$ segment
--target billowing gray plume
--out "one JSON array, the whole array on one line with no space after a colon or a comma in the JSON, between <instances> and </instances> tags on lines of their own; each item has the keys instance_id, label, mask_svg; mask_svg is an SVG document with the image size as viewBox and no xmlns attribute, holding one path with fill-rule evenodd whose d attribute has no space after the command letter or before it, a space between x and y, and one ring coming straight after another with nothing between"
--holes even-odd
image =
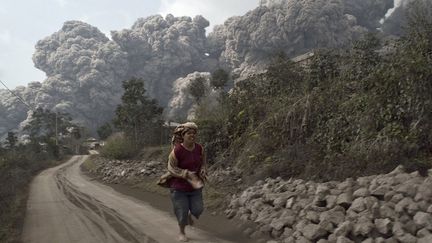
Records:
<instances>
[{"instance_id":1,"label":"billowing gray plume","mask_svg":"<svg viewBox=\"0 0 432 243\"><path fill-rule=\"evenodd\" d=\"M119 102L121 94L121 81L127 77L129 65L126 52L117 44L111 41L98 29L80 21L67 21L61 30L42 40L37 43L33 59L35 66L45 72L48 78L44 81L33 99L25 99L35 107L40 106L55 111L68 112L79 122L93 130L99 125L113 117L113 110ZM26 90L31 89L30 85Z\"/></svg>"},{"instance_id":2,"label":"billowing gray plume","mask_svg":"<svg viewBox=\"0 0 432 243\"><path fill-rule=\"evenodd\" d=\"M172 84L178 78L192 72L207 70L214 68L210 59L205 55L206 43L205 28L209 26L209 22L201 16L197 16L192 19L189 17L175 17L169 14L165 19L159 15L138 19L132 27L133 28L120 31L112 31L111 35L114 42L121 46L122 50L128 53L129 69L128 76L141 77L146 81L146 87L150 95L158 100L161 105L166 106L172 95Z\"/></svg>"},{"instance_id":3,"label":"billowing gray plume","mask_svg":"<svg viewBox=\"0 0 432 243\"><path fill-rule=\"evenodd\" d=\"M314 48L327 47L339 47L349 43L369 30L374 30L381 25L379 23L389 8L393 7L393 0L311 0L262 0L259 7L242 16L229 18L222 26L216 26L214 32L209 34L209 44L211 48L211 54L219 59L222 64L234 70L234 74L241 79L246 77L250 74L263 70L271 57L278 53L282 52L289 56L293 56L304 53Z\"/></svg>"},{"instance_id":4,"label":"billowing gray plume","mask_svg":"<svg viewBox=\"0 0 432 243\"><path fill-rule=\"evenodd\" d=\"M208 72L195 72L189 74L185 77L180 78L175 81L173 91L174 91L173 96L168 105L168 112L166 116L169 120L181 121L186 120L190 120L195 117L197 105L195 101L195 97L191 96L189 91L192 81L195 79L201 78L203 81L204 87L203 91L204 95L200 103L206 103L208 109L210 109L217 104L218 92L211 85L210 78L211 80L211 74Z\"/></svg>"},{"instance_id":5,"label":"billowing gray plume","mask_svg":"<svg viewBox=\"0 0 432 243\"><path fill-rule=\"evenodd\" d=\"M395 34L404 8L396 8L390 16L388 12L394 5L393 0L262 0L258 7L241 16L231 17L222 25L217 26L206 38L205 29L210 23L203 17L175 17L169 14L164 18L158 15L138 19L129 30L111 31L112 41L95 27L79 21L67 21L61 29L37 43L33 59L35 66L46 73L47 79L42 82L31 83L26 87L15 88L14 92L21 96L28 104L34 107L40 106L57 111L68 112L79 122L93 131L102 124L111 119L122 94L121 82L133 77L144 79L149 96L157 99L159 103L167 109L165 113L169 118L185 117L194 105L184 87L195 76L205 76L209 81L209 73L199 73L189 74L195 72L211 72L220 66L231 72L233 78L239 80L250 74L264 70L269 60L274 54L282 52L289 56L301 54L318 47L338 47L346 45L366 32L379 28ZM27 113L28 109L14 96L5 90L0 90L0 136L10 130L16 128L28 117ZM404 7L399 0L395 0L399 6Z\"/></svg>"}]
</instances>

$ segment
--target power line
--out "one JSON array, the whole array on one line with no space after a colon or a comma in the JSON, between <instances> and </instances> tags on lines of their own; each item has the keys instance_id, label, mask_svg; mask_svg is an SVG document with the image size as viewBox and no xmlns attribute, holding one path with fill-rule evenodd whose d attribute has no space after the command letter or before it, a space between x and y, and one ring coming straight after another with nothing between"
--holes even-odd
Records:
<instances>
[{"instance_id":1,"label":"power line","mask_svg":"<svg viewBox=\"0 0 432 243\"><path fill-rule=\"evenodd\" d=\"M18 98L20 102L21 102L31 110L34 111L34 109L29 105L18 95L8 88L2 80L0 80L0 84L1 82L3 86L12 94Z\"/></svg>"},{"instance_id":2,"label":"power line","mask_svg":"<svg viewBox=\"0 0 432 243\"><path fill-rule=\"evenodd\" d=\"M22 99L24 98L22 98L6 86L6 84L1 80L0 79L0 83L12 94L17 97L19 101L23 103L23 104L29 108L29 110L33 111L35 110ZM57 145L58 145L58 141L57 120L57 112L55 112L55 132L56 138L55 136L56 144Z\"/></svg>"}]
</instances>

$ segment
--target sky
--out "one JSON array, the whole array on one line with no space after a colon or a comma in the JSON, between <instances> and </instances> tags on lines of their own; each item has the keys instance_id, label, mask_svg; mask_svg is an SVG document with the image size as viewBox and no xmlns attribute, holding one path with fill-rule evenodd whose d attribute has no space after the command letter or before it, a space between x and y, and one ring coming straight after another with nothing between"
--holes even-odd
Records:
<instances>
[{"instance_id":1,"label":"sky","mask_svg":"<svg viewBox=\"0 0 432 243\"><path fill-rule=\"evenodd\" d=\"M237 15L242 15L258 6L259 0L125 0L121 1L117 0L0 0L0 79L11 89L35 81L44 81L45 73L35 68L32 59L37 41L42 39L60 30L64 22L70 20L80 20L98 28L108 36L111 30L120 30L126 28L130 28L136 19L156 14L164 16L169 13L175 16L193 16L200 14L210 21L211 26L206 30L210 32L214 25L221 24L229 17ZM0 89L5 88L0 85Z\"/></svg>"}]
</instances>

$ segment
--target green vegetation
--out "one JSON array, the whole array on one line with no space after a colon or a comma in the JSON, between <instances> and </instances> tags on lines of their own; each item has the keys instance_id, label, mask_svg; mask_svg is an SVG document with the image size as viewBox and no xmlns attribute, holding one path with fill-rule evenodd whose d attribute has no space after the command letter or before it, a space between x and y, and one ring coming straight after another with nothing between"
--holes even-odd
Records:
<instances>
[{"instance_id":1,"label":"green vegetation","mask_svg":"<svg viewBox=\"0 0 432 243\"><path fill-rule=\"evenodd\" d=\"M229 76L228 72L223 69L218 69L212 73L210 83L211 81L211 85L217 89L223 89L228 81L229 80Z\"/></svg>"},{"instance_id":2,"label":"green vegetation","mask_svg":"<svg viewBox=\"0 0 432 243\"><path fill-rule=\"evenodd\" d=\"M107 158L118 159L123 159L135 157L142 146L150 146L161 143L161 137L163 126L162 116L163 109L157 105L156 100L147 97L143 79L133 79L123 82L124 93L122 97L122 103L117 108L113 123L116 129L112 136L113 130L108 122L98 129L98 133L102 140L108 138L105 145L101 151L101 155Z\"/></svg>"},{"instance_id":3,"label":"green vegetation","mask_svg":"<svg viewBox=\"0 0 432 243\"><path fill-rule=\"evenodd\" d=\"M19 242L23 221L25 214L28 189L28 185L35 174L41 170L58 164L66 158L65 157L61 160L57 158L57 155L43 151L35 152L32 146L28 145L17 145L10 149L0 148L0 184L2 185L0 188L0 242Z\"/></svg>"},{"instance_id":4,"label":"green vegetation","mask_svg":"<svg viewBox=\"0 0 432 243\"><path fill-rule=\"evenodd\" d=\"M23 131L28 137L28 146L30 146L32 151L37 153L42 152L49 154L53 154L59 160L62 157L59 144L64 145L74 146L81 143L82 136L81 135L83 129L70 121L73 119L66 113L56 113L46 109L39 108L33 111L32 118L29 123L24 126Z\"/></svg>"},{"instance_id":5,"label":"green vegetation","mask_svg":"<svg viewBox=\"0 0 432 243\"><path fill-rule=\"evenodd\" d=\"M18 142L17 135L13 132L9 132L5 142L0 148L0 190L0 242L20 242L20 236L26 208L26 204L28 193L28 185L35 174L41 170L58 164L65 160L68 153L72 152L68 146L74 146L76 141L80 140L80 128L72 123L70 117L66 114L56 114L48 110L40 109L36 109L33 113L33 118L24 128L24 132L27 137L22 143Z\"/></svg>"},{"instance_id":6,"label":"green vegetation","mask_svg":"<svg viewBox=\"0 0 432 243\"><path fill-rule=\"evenodd\" d=\"M97 131L98 135L101 140L105 140L113 133L113 129L110 123L108 122L106 123L97 129Z\"/></svg>"},{"instance_id":7,"label":"green vegetation","mask_svg":"<svg viewBox=\"0 0 432 243\"><path fill-rule=\"evenodd\" d=\"M144 87L144 81L140 79L133 79L123 82L124 93L122 97L122 103L117 107L115 116L113 121L116 128L124 133L126 138L130 140L136 148L143 145L153 145L158 143L160 139L158 135L162 126L162 121L161 117L163 110L162 108L158 106L156 100L148 98L146 95L146 91Z\"/></svg>"},{"instance_id":8,"label":"green vegetation","mask_svg":"<svg viewBox=\"0 0 432 243\"><path fill-rule=\"evenodd\" d=\"M243 176L251 178L262 178L267 176L300 177L318 180L331 180L389 171L399 164L403 164L412 169L431 167L432 126L430 122L432 118L432 36L432 23L425 6L417 8L415 14L409 15L410 23L405 37L388 42L383 41L376 35L370 33L347 50L316 50L305 69L304 64L294 63L282 55L276 57L266 73L253 76L247 80L237 83L231 93L223 95L220 100L219 108L208 111L203 107L198 110L197 122L202 129L201 137L210 155L211 163L235 166L243 170Z\"/></svg>"},{"instance_id":9,"label":"green vegetation","mask_svg":"<svg viewBox=\"0 0 432 243\"><path fill-rule=\"evenodd\" d=\"M138 155L138 158L145 161L159 161L166 162L171 151L171 146L172 145L168 144L167 145L153 146L148 146L142 149L141 150Z\"/></svg>"},{"instance_id":10,"label":"green vegetation","mask_svg":"<svg viewBox=\"0 0 432 243\"><path fill-rule=\"evenodd\" d=\"M6 140L5 147L8 149L14 149L17 143L17 138L15 133L13 132L8 132Z\"/></svg>"},{"instance_id":11,"label":"green vegetation","mask_svg":"<svg viewBox=\"0 0 432 243\"><path fill-rule=\"evenodd\" d=\"M82 163L81 167L83 170L84 171L88 172L94 170L96 167L96 165L94 161L95 157L97 157L97 155L89 155L86 160Z\"/></svg>"},{"instance_id":12,"label":"green vegetation","mask_svg":"<svg viewBox=\"0 0 432 243\"><path fill-rule=\"evenodd\" d=\"M206 95L205 82L205 81L204 77L198 77L194 79L193 79L189 85L188 87L190 95L193 97L197 103L200 103L201 99Z\"/></svg>"},{"instance_id":13,"label":"green vegetation","mask_svg":"<svg viewBox=\"0 0 432 243\"><path fill-rule=\"evenodd\" d=\"M134 157L137 153L138 151L130 139L129 141L126 137L119 133L116 134L112 135L105 143L105 144L100 151L101 155L104 157L112 159L126 159Z\"/></svg>"}]
</instances>

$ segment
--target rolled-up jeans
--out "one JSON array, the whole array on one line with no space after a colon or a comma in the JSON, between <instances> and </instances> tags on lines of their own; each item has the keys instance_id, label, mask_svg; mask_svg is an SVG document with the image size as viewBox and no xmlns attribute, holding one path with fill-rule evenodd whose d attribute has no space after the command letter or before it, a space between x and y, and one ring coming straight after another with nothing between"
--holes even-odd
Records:
<instances>
[{"instance_id":1,"label":"rolled-up jeans","mask_svg":"<svg viewBox=\"0 0 432 243\"><path fill-rule=\"evenodd\" d=\"M171 198L173 205L174 212L177 218L179 225L184 226L188 224L188 214L189 212L198 219L202 213L204 209L203 204L202 193L202 189L198 189L191 192L187 192L171 189Z\"/></svg>"}]
</instances>

